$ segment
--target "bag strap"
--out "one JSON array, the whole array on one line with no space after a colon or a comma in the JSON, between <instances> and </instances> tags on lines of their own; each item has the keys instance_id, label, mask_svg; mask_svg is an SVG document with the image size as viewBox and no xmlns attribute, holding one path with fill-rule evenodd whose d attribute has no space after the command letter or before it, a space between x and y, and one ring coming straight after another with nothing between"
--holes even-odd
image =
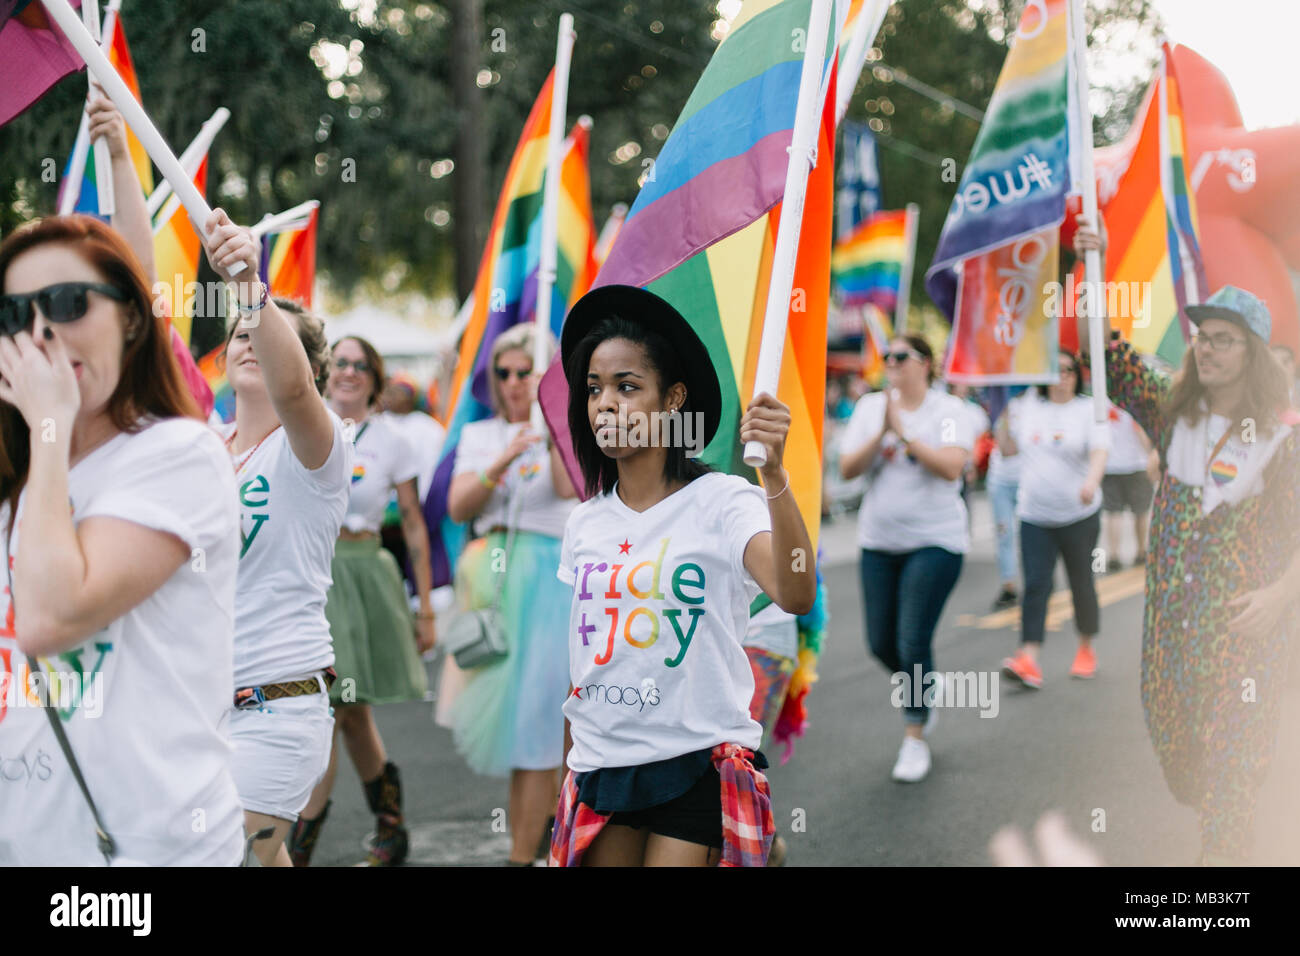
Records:
<instances>
[{"instance_id":1,"label":"bag strap","mask_svg":"<svg viewBox=\"0 0 1300 956\"><path fill-rule=\"evenodd\" d=\"M108 832L102 820L68 740L60 719L56 713L49 698L49 682L45 681L46 699L41 703L58 743L91 812L95 825L98 848L105 858L106 863L110 865L116 851L114 840ZM26 656L31 673L36 673L39 669L39 663L30 655ZM10 593L12 601L12 585Z\"/></svg>"},{"instance_id":2,"label":"bag strap","mask_svg":"<svg viewBox=\"0 0 1300 956\"><path fill-rule=\"evenodd\" d=\"M105 858L106 864L111 866L112 859L116 853L115 842L104 825L70 745L60 719L53 708L49 692L50 682L45 680L45 698L41 703L60 748L89 807L95 825L98 848ZM7 538L5 561L11 607L16 617L15 598L11 565L12 547L12 527ZM31 654L26 655L30 674L38 673L41 669L39 664Z\"/></svg>"},{"instance_id":3,"label":"bag strap","mask_svg":"<svg viewBox=\"0 0 1300 956\"><path fill-rule=\"evenodd\" d=\"M517 521L522 500L521 487L512 494L508 483L507 486L506 528L507 532L505 554L506 569L499 577L493 600L490 606L492 610L498 610L503 592L506 579L509 569L509 563L515 537Z\"/></svg>"}]
</instances>

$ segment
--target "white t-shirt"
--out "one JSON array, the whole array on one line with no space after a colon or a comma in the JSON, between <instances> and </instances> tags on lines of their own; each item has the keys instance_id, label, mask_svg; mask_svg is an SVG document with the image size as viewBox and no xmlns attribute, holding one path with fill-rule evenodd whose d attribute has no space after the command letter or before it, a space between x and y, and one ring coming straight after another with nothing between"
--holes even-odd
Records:
<instances>
[{"instance_id":1,"label":"white t-shirt","mask_svg":"<svg viewBox=\"0 0 1300 956\"><path fill-rule=\"evenodd\" d=\"M244 687L303 678L332 665L334 657L328 622L324 613L334 547L348 505L353 447L338 416L329 411L335 439L326 463L309 472L293 453L283 426L274 430L255 451L236 457L242 546L239 568L235 624L235 686ZM225 429L228 438L236 426L232 424Z\"/></svg>"},{"instance_id":2,"label":"white t-shirt","mask_svg":"<svg viewBox=\"0 0 1300 956\"><path fill-rule=\"evenodd\" d=\"M1108 421L1111 445L1105 471L1106 475L1125 475L1145 471L1147 466L1148 452L1142 443L1140 427L1134 419L1124 410L1112 405L1109 411Z\"/></svg>"},{"instance_id":3,"label":"white t-shirt","mask_svg":"<svg viewBox=\"0 0 1300 956\"><path fill-rule=\"evenodd\" d=\"M752 536L771 528L763 491L740 477L711 472L639 514L622 502L616 489L576 506L565 530L557 576L575 589L569 628L570 677L574 690L564 706L574 742L567 763L574 772L646 764L730 742L751 748L759 747L763 728L748 715L754 688L753 674L741 644L749 619L749 605L760 589L742 563L745 549Z\"/></svg>"},{"instance_id":4,"label":"white t-shirt","mask_svg":"<svg viewBox=\"0 0 1300 956\"><path fill-rule=\"evenodd\" d=\"M1018 484L1021 472L1021 455L1003 456L996 442L990 454L986 479L988 483ZM1002 413L1007 419L1008 432L1013 435L1020 415L1020 408L1024 402L1030 400L1028 393L1023 393L1009 400Z\"/></svg>"},{"instance_id":5,"label":"white t-shirt","mask_svg":"<svg viewBox=\"0 0 1300 956\"><path fill-rule=\"evenodd\" d=\"M353 532L379 532L385 509L395 486L419 476L416 457L407 439L391 419L384 415L372 415L354 428L353 457L350 482L350 494L343 526Z\"/></svg>"},{"instance_id":6,"label":"white t-shirt","mask_svg":"<svg viewBox=\"0 0 1300 956\"><path fill-rule=\"evenodd\" d=\"M1167 463L1170 474L1183 484L1202 489L1200 497L1203 513L1208 514L1222 504L1233 506L1264 492L1264 473L1269 462L1291 432L1291 425L1279 425L1271 436L1255 435L1253 441L1245 440L1249 435L1240 423L1219 415L1210 415L1203 401L1201 420L1194 426L1182 417L1174 425L1167 454ZM1229 428L1228 439L1211 461L1211 454Z\"/></svg>"},{"instance_id":7,"label":"white t-shirt","mask_svg":"<svg viewBox=\"0 0 1300 956\"><path fill-rule=\"evenodd\" d=\"M445 442L446 430L437 420L422 412L414 411L405 415L385 413L381 416L394 425L404 436L411 447L417 472L417 489L421 503L426 498Z\"/></svg>"},{"instance_id":8,"label":"white t-shirt","mask_svg":"<svg viewBox=\"0 0 1300 956\"><path fill-rule=\"evenodd\" d=\"M1075 523L1101 509L1102 495L1099 487L1090 504L1080 501L1079 492L1087 476L1091 450L1109 448L1110 432L1108 423L1096 423L1092 397L1076 396L1067 403L1058 403L1036 396L1025 401L1013 435L1022 462L1017 511L1018 518L1043 527L1059 527Z\"/></svg>"},{"instance_id":9,"label":"white t-shirt","mask_svg":"<svg viewBox=\"0 0 1300 956\"><path fill-rule=\"evenodd\" d=\"M504 487L495 488L474 524L480 534L494 526L507 524L507 501L517 529L559 538L564 535L566 522L577 503L577 499L564 499L555 494L551 474L550 455L544 442L539 442L515 459L504 476ZM508 423L499 416L463 426L457 448L453 476L481 472L493 464L517 434L528 426L528 422Z\"/></svg>"},{"instance_id":10,"label":"white t-shirt","mask_svg":"<svg viewBox=\"0 0 1300 956\"><path fill-rule=\"evenodd\" d=\"M933 545L961 555L967 552L970 546L967 511L960 495L961 480L943 480L906 454L897 435L887 434L874 461L868 465L868 484L859 510L858 543L864 549L901 553ZM970 413L963 407L966 403L946 393L930 389L921 405L911 412L900 408L905 435L933 447L956 446L971 452L974 444ZM884 391L864 395L858 402L840 440L840 457L856 452L877 436L883 427L887 397Z\"/></svg>"},{"instance_id":11,"label":"white t-shirt","mask_svg":"<svg viewBox=\"0 0 1300 956\"><path fill-rule=\"evenodd\" d=\"M236 865L241 858L244 819L229 766L231 750L221 725L235 691L231 676L236 567L239 547L234 479L229 459L218 437L202 422L181 418L157 422L135 434L120 434L78 462L68 474L73 523L95 516L111 517L177 536L193 554L154 594L76 647L37 661L45 670L64 677L56 698L69 743L121 860L158 865ZM14 636L14 615L6 579L2 578L5 618L0 633L0 865L101 866L93 818L45 715L28 695L27 661ZM20 550L24 494L10 552L0 531L0 555L7 562ZM8 505L0 506L0 529L8 528Z\"/></svg>"}]
</instances>

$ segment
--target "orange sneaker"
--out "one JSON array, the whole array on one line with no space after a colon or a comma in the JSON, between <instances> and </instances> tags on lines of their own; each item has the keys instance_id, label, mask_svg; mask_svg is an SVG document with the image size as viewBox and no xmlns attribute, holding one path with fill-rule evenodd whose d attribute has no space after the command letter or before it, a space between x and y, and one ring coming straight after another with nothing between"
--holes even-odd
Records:
<instances>
[{"instance_id":1,"label":"orange sneaker","mask_svg":"<svg viewBox=\"0 0 1300 956\"><path fill-rule=\"evenodd\" d=\"M1002 671L1009 677L1019 680L1024 686L1034 689L1040 689L1043 682L1041 668L1022 650L1018 650L1014 656L1006 659L1002 662Z\"/></svg>"},{"instance_id":2,"label":"orange sneaker","mask_svg":"<svg viewBox=\"0 0 1300 956\"><path fill-rule=\"evenodd\" d=\"M1080 646L1077 652L1069 672L1071 677L1083 679L1090 679L1096 677L1096 656L1091 646Z\"/></svg>"}]
</instances>

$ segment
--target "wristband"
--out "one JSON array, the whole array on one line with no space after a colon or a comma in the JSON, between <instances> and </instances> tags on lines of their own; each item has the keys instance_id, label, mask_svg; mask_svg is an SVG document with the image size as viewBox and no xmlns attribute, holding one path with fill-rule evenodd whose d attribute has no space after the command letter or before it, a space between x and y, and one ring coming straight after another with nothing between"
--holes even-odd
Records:
<instances>
[{"instance_id":1,"label":"wristband","mask_svg":"<svg viewBox=\"0 0 1300 956\"><path fill-rule=\"evenodd\" d=\"M487 470L483 470L479 474L480 483L486 488L491 489L495 489L500 484L500 480L494 481L488 476Z\"/></svg>"},{"instance_id":2,"label":"wristband","mask_svg":"<svg viewBox=\"0 0 1300 956\"><path fill-rule=\"evenodd\" d=\"M245 306L239 302L237 294L233 295L236 307L241 316L250 316L254 313L264 308L268 303L270 298L269 289L266 283L259 280L261 291L259 300L255 305Z\"/></svg>"}]
</instances>

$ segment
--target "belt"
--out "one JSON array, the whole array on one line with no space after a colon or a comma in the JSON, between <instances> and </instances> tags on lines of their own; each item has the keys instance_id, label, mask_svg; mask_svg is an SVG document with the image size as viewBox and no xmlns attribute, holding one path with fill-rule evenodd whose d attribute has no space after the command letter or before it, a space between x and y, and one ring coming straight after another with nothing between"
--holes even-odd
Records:
<instances>
[{"instance_id":1,"label":"belt","mask_svg":"<svg viewBox=\"0 0 1300 956\"><path fill-rule=\"evenodd\" d=\"M239 709L255 709L268 701L290 697L304 696L322 692L321 681L322 678L327 692L338 676L331 666L320 673L320 680L316 677L300 680L275 683L237 689L234 695L234 708Z\"/></svg>"}]
</instances>

